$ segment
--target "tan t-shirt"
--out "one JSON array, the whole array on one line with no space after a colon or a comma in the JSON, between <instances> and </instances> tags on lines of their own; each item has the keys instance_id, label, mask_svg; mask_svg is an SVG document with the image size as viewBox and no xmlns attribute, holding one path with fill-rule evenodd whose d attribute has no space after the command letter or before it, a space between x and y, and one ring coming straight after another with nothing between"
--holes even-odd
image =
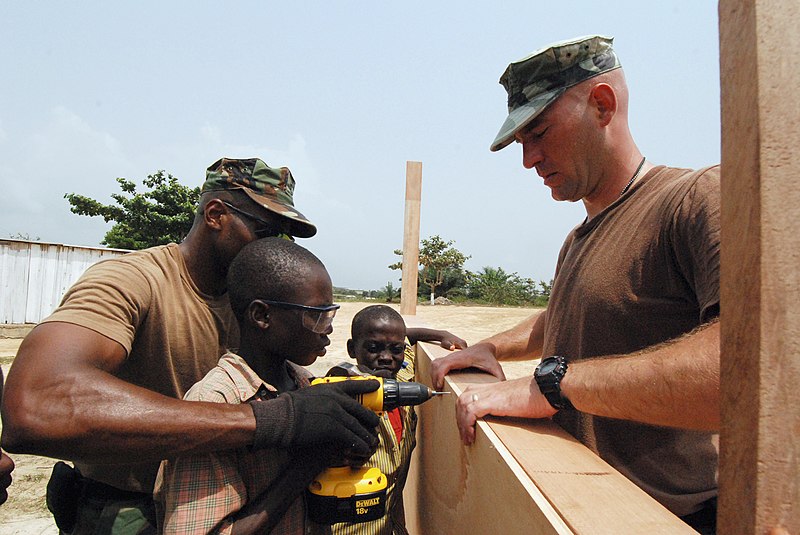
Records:
<instances>
[{"instance_id":1,"label":"tan t-shirt","mask_svg":"<svg viewBox=\"0 0 800 535\"><path fill-rule=\"evenodd\" d=\"M226 350L238 348L239 332L227 296L213 297L202 294L192 281L177 244L170 244L130 253L121 257L100 262L90 267L65 295L59 308L42 322L66 322L89 328L121 344L129 354L116 376L129 382L180 400L189 388L215 366L219 358ZM75 463L85 476L127 490L151 492L159 462L137 463L135 458L120 458L121 465L108 466Z\"/></svg>"},{"instance_id":2,"label":"tan t-shirt","mask_svg":"<svg viewBox=\"0 0 800 535\"><path fill-rule=\"evenodd\" d=\"M605 355L628 354L678 337L719 315L719 261L720 233L719 210L720 195L718 166L698 171L658 167L647 173L632 189L591 220L575 228L562 246L546 318L543 356L560 355L571 361ZM683 515L696 511L700 503L717 494L717 437L709 433L680 430L594 416L568 410L559 412L554 419L600 456L676 514Z\"/></svg>"}]
</instances>

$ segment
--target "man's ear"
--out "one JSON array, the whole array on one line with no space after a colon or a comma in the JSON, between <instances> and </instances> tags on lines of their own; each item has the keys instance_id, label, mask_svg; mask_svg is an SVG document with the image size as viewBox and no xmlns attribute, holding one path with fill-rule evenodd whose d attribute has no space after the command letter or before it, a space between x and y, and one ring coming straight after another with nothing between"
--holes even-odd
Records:
<instances>
[{"instance_id":1,"label":"man's ear","mask_svg":"<svg viewBox=\"0 0 800 535\"><path fill-rule=\"evenodd\" d=\"M348 339L346 345L348 353L348 354L351 358L356 359L355 344L354 340L352 339Z\"/></svg>"},{"instance_id":2,"label":"man's ear","mask_svg":"<svg viewBox=\"0 0 800 535\"><path fill-rule=\"evenodd\" d=\"M228 216L229 212L221 199L210 199L204 208L204 220L206 225L210 228L217 230L222 230L222 220L223 216Z\"/></svg>"},{"instance_id":3,"label":"man's ear","mask_svg":"<svg viewBox=\"0 0 800 535\"><path fill-rule=\"evenodd\" d=\"M249 323L258 328L266 330L270 327L269 310L269 305L257 300L252 302L251 302L246 311L246 318Z\"/></svg>"},{"instance_id":4,"label":"man's ear","mask_svg":"<svg viewBox=\"0 0 800 535\"><path fill-rule=\"evenodd\" d=\"M595 111L597 117L600 122L600 126L606 126L609 124L616 113L618 104L616 93L612 87L606 83L599 83L592 88L589 96L590 104Z\"/></svg>"}]
</instances>

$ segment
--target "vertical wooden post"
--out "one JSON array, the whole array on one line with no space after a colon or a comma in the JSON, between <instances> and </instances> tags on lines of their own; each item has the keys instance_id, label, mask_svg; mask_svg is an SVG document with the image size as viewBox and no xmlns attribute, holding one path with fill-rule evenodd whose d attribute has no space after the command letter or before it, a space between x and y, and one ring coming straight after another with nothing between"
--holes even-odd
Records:
<instances>
[{"instance_id":1,"label":"vertical wooden post","mask_svg":"<svg viewBox=\"0 0 800 535\"><path fill-rule=\"evenodd\" d=\"M422 175L422 162L407 161L406 178L405 207L403 252L402 285L400 312L403 315L416 315L418 277L420 224L421 185Z\"/></svg>"},{"instance_id":2,"label":"vertical wooden post","mask_svg":"<svg viewBox=\"0 0 800 535\"><path fill-rule=\"evenodd\" d=\"M800 406L798 388L800 381L800 176L800 101L797 94L800 83L800 6L796 0L723 0L719 1L720 31L722 128L721 378L722 408L721 412L719 534L755 534L778 533L780 528L800 534Z\"/></svg>"}]
</instances>

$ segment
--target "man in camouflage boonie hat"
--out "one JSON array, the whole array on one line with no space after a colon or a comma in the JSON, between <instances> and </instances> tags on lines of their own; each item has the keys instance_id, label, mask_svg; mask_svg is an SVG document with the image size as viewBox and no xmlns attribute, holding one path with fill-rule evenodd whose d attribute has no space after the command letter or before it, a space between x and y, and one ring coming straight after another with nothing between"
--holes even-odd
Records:
<instances>
[{"instance_id":1,"label":"man in camouflage boonie hat","mask_svg":"<svg viewBox=\"0 0 800 535\"><path fill-rule=\"evenodd\" d=\"M518 61L511 63L499 80L508 93L508 108L509 114L491 146L491 151L498 151L512 142L515 134L534 119L570 87L597 75L621 67L620 63L612 47L613 38L600 36L590 36L551 44Z\"/></svg>"},{"instance_id":2,"label":"man in camouflage boonie hat","mask_svg":"<svg viewBox=\"0 0 800 535\"><path fill-rule=\"evenodd\" d=\"M533 374L522 380L468 386L457 401L456 418L463 443L474 442L476 420L487 415L550 418L699 533L715 533L718 455L720 346L719 308L720 294L720 166L697 170L653 164L642 154L629 128L630 91L610 38L597 35L555 43L509 65L500 80L508 93L508 118L490 148L495 151L517 141L524 167L539 176L555 201L582 202L587 216L567 236L558 255L546 312L460 351L437 359L431 370L432 386L443 387L444 375L455 369L478 368L505 379L499 362L525 354L543 357ZM636 531L634 527L621 526L620 532Z\"/></svg>"},{"instance_id":3,"label":"man in camouflage boonie hat","mask_svg":"<svg viewBox=\"0 0 800 535\"><path fill-rule=\"evenodd\" d=\"M62 462L54 467L48 486L47 505L62 533L105 535L162 533L164 504L155 504L160 459L236 451L254 452L306 447L309 433L290 424L285 432L275 432L276 417L287 423L310 421L309 413L320 413L320 403L266 399L251 404L199 403L181 399L218 364L221 354L244 345L229 295L229 267L249 243L287 252L286 231L302 237L314 235L315 227L293 207L294 181L288 168L272 169L259 159L238 160L223 158L210 167L190 229L180 242L153 246L93 264L67 292L58 308L30 332L15 361L4 393L10 407L3 407L3 446L16 444L15 452L34 453L41 446L20 438L36 435L47 452L64 452L64 458L74 460L74 468ZM338 421L334 418L327 422L326 440L340 436L363 438L365 448L377 443L375 422ZM271 278L263 270L269 259L257 254L240 274L254 281ZM79 408L66 414L38 411L37 422L30 422L28 406L44 407L53 400L60 405ZM352 414L353 396L319 400L342 414ZM268 305L264 303L251 330L274 332L275 318L263 321ZM318 280L327 285L311 287L313 305L324 305L316 299L331 293L328 275ZM311 332L297 316L286 316L284 326L309 332L315 340L327 335ZM289 261L287 278L294 275L301 263ZM259 382L244 397L251 401L262 396L250 396L263 383ZM52 356L64 373L52 374ZM47 395L35 385L52 385ZM307 303L302 295L293 300Z\"/></svg>"},{"instance_id":4,"label":"man in camouflage boonie hat","mask_svg":"<svg viewBox=\"0 0 800 535\"><path fill-rule=\"evenodd\" d=\"M316 234L316 228L304 215L294 208L293 199L295 181L288 167L272 168L259 158L242 159L222 158L207 168L205 183L202 187L202 193L223 190L241 190L251 199L266 210L289 219L291 223L291 235L308 239Z\"/></svg>"}]
</instances>

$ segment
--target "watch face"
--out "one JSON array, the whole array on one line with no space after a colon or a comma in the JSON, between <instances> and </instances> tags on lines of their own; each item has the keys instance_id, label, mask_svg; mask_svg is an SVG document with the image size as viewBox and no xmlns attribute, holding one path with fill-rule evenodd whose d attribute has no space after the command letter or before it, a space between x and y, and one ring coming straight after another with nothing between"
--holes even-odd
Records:
<instances>
[{"instance_id":1,"label":"watch face","mask_svg":"<svg viewBox=\"0 0 800 535\"><path fill-rule=\"evenodd\" d=\"M551 373L558 367L559 363L554 360L543 363L539 369L539 375L546 375Z\"/></svg>"}]
</instances>

